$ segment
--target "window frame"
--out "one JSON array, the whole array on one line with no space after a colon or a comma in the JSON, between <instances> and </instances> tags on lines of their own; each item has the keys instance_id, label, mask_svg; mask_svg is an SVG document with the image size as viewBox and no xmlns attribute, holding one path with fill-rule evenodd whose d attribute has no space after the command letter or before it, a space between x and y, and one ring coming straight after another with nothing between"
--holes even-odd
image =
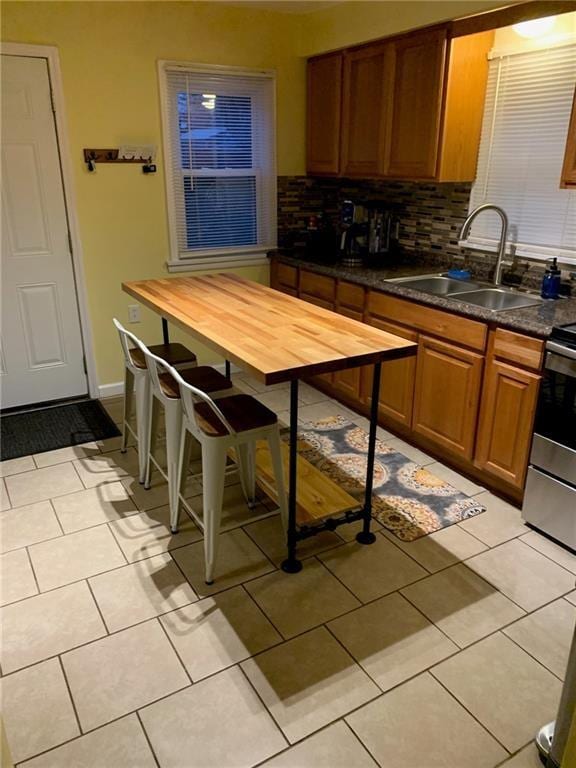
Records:
<instances>
[{"instance_id":1,"label":"window frame","mask_svg":"<svg viewBox=\"0 0 576 768\"><path fill-rule=\"evenodd\" d=\"M509 227L508 240L506 244L506 254L507 258L519 257L523 260L541 263L556 257L561 264L567 266L576 264L576 251L558 245L538 245L522 241L518 242L510 238L510 228L514 228L514 222L510 222ZM525 53L540 53L550 48L574 47L576 43L576 38L569 39L550 46L535 47L533 50L524 52L513 49L493 48L488 57L490 62L496 61L501 68L503 59ZM491 253L497 251L499 246L497 234L494 238L474 234L472 226L472 231L466 240L459 241L460 246L473 250ZM468 214L484 202L492 202L488 199L474 200L474 194L472 189L468 206ZM558 171L558 189L560 186L561 162ZM478 169L473 183L478 184ZM491 154L492 144L489 148Z\"/></svg>"},{"instance_id":2,"label":"window frame","mask_svg":"<svg viewBox=\"0 0 576 768\"><path fill-rule=\"evenodd\" d=\"M166 265L169 272L204 270L215 268L258 266L268 263L267 252L276 247L277 229L277 167L276 71L223 65L213 65L171 60L158 60L158 70L166 203L170 250ZM273 242L251 245L205 249L183 256L179 245L176 209L176 188L171 159L174 151L171 121L168 111L169 97L168 72L180 70L196 74L210 74L260 78L270 81L271 87L271 174L270 184L274 198L270 212L270 227ZM198 170L189 174L192 178L205 176L253 176L256 180L256 205L259 212L262 197L261 186L258 182L262 175L262 171L254 166L250 169L236 169L230 174L215 169L210 171Z\"/></svg>"}]
</instances>

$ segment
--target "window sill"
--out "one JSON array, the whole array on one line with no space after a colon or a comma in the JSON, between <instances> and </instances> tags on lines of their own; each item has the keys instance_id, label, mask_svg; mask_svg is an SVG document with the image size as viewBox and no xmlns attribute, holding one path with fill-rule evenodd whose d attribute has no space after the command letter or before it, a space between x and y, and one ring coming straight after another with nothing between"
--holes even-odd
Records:
<instances>
[{"instance_id":1,"label":"window sill","mask_svg":"<svg viewBox=\"0 0 576 768\"><path fill-rule=\"evenodd\" d=\"M246 254L231 256L207 257L201 257L189 259L184 259L166 262L166 268L169 273L202 271L219 271L223 269L227 269L254 266L261 266L269 263L266 253L257 253L253 254Z\"/></svg>"},{"instance_id":2,"label":"window sill","mask_svg":"<svg viewBox=\"0 0 576 768\"><path fill-rule=\"evenodd\" d=\"M576 253L559 248L540 246L528 246L520 244L512 244L508 241L505 259L506 263L515 259L542 264L549 260L553 257L557 258L560 265L572 265L576 264ZM478 253L487 253L494 256L497 254L499 245L497 241L478 238L474 239L470 239L458 242L459 246Z\"/></svg>"}]
</instances>

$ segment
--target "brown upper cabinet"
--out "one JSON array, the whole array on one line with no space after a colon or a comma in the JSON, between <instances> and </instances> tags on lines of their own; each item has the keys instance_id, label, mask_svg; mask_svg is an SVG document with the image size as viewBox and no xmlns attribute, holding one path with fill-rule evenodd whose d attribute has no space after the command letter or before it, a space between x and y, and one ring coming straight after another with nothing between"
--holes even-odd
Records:
<instances>
[{"instance_id":1,"label":"brown upper cabinet","mask_svg":"<svg viewBox=\"0 0 576 768\"><path fill-rule=\"evenodd\" d=\"M338 52L330 55L313 58L308 61L307 78L307 168L309 174L337 175L339 170L342 82L343 53Z\"/></svg>"},{"instance_id":2,"label":"brown upper cabinet","mask_svg":"<svg viewBox=\"0 0 576 768\"><path fill-rule=\"evenodd\" d=\"M576 89L575 91L571 116L568 131L566 147L560 186L564 188L576 187Z\"/></svg>"},{"instance_id":3,"label":"brown upper cabinet","mask_svg":"<svg viewBox=\"0 0 576 768\"><path fill-rule=\"evenodd\" d=\"M308 137L308 173L315 175L336 175L375 178L432 179L440 181L469 181L474 180L483 112L488 65L487 55L493 41L493 31L449 39L447 27L425 30L309 60ZM334 65L320 69L319 61L331 59L342 56L341 108L339 125L334 124L338 110L335 103ZM330 109L319 107L314 92L324 89L331 94ZM326 157L334 151L336 134L340 135L339 162L333 161L327 170Z\"/></svg>"},{"instance_id":4,"label":"brown upper cabinet","mask_svg":"<svg viewBox=\"0 0 576 768\"><path fill-rule=\"evenodd\" d=\"M344 58L341 151L341 175L366 177L386 175L389 153L389 129L390 125L394 66L393 55L393 46L389 44L380 44L372 46L366 46L346 53Z\"/></svg>"},{"instance_id":5,"label":"brown upper cabinet","mask_svg":"<svg viewBox=\"0 0 576 768\"><path fill-rule=\"evenodd\" d=\"M390 154L387 175L405 178L435 178L439 146L439 140L447 34L444 29L402 37L393 43L395 72L393 106L391 118Z\"/></svg>"}]
</instances>

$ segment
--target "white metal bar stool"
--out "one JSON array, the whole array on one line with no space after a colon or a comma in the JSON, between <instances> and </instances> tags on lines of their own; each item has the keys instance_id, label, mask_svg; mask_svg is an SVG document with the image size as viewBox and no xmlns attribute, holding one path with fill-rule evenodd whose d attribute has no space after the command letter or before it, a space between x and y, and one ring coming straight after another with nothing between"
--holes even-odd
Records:
<instances>
[{"instance_id":1,"label":"white metal bar stool","mask_svg":"<svg viewBox=\"0 0 576 768\"><path fill-rule=\"evenodd\" d=\"M184 468L188 466L191 435L200 443L202 452L203 486L203 519L199 518L194 511L190 510L192 515L204 533L205 567L205 580L209 585L213 582L220 528L226 462L229 449L234 448L239 467L243 491L249 503L255 500L255 449L257 440L268 440L282 520L285 528L287 523L287 504L282 461L280 434L277 416L257 400L247 394L236 394L220 397L216 402L204 391L190 383L176 369L166 367L179 385L183 416L183 430L181 436L178 470L178 489L182 492L185 480ZM179 507L177 502L171 508L171 529L177 532Z\"/></svg>"},{"instance_id":2,"label":"white metal bar stool","mask_svg":"<svg viewBox=\"0 0 576 768\"><path fill-rule=\"evenodd\" d=\"M139 346L140 342L136 336L125 329L115 317L113 321L118 332L124 356L125 366L124 398L123 407L122 442L121 448L122 452L126 451L129 433L135 440L138 448L139 464L139 483L145 483L146 457L144 448L147 444L148 438L147 432L150 423L149 402L149 378L144 356ZM196 355L181 344L176 343L154 345L149 348L155 353L163 356L171 361L171 365L177 368L181 366L194 366L197 362ZM136 430L129 423L134 393L135 394Z\"/></svg>"},{"instance_id":3,"label":"white metal bar stool","mask_svg":"<svg viewBox=\"0 0 576 768\"><path fill-rule=\"evenodd\" d=\"M144 357L150 382L149 401L150 424L146 431L146 441L144 448L146 465L145 480L145 487L150 488L152 463L168 482L170 506L178 508L179 496L179 454L183 420L180 390L170 371L174 370L165 360L154 354L137 339L138 346ZM183 381L213 394L229 392L234 388L231 381L210 366L198 366L180 372ZM154 456L154 452L158 428L159 408L161 404L164 410L166 437L166 472Z\"/></svg>"}]
</instances>

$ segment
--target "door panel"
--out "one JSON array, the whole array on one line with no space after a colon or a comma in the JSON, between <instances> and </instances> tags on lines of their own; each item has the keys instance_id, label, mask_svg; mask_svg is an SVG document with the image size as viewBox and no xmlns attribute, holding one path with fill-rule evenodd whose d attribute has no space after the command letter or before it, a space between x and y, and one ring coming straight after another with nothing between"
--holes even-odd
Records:
<instances>
[{"instance_id":1,"label":"door panel","mask_svg":"<svg viewBox=\"0 0 576 768\"><path fill-rule=\"evenodd\" d=\"M300 292L299 294L299 298L321 308L333 311L334 309L334 302L323 299L316 296L307 295ZM333 373L316 374L310 378L311 383L317 381L332 387L334 375ZM313 273L308 273L306 274L310 275ZM301 278L304 273L301 273Z\"/></svg>"},{"instance_id":2,"label":"door panel","mask_svg":"<svg viewBox=\"0 0 576 768\"><path fill-rule=\"evenodd\" d=\"M382 364L379 403L379 414L387 420L391 420L410 428L412 421L413 401L416 370L416 354L402 359L386 361ZM367 320L368 324L390 333L412 341L418 341L418 334L414 331L382 320L370 315ZM370 402L372 389L372 372L366 367L363 383L364 398L365 402Z\"/></svg>"},{"instance_id":3,"label":"door panel","mask_svg":"<svg viewBox=\"0 0 576 768\"><path fill-rule=\"evenodd\" d=\"M6 212L6 219L11 246L11 257L26 255L42 255L50 252L50 243L45 219L43 213L44 208L40 181L41 175L37 147L30 144L13 145L3 147L4 189Z\"/></svg>"},{"instance_id":4,"label":"door panel","mask_svg":"<svg viewBox=\"0 0 576 768\"><path fill-rule=\"evenodd\" d=\"M482 355L420 335L419 340L413 420L413 430L462 458L472 459L480 394L483 359Z\"/></svg>"},{"instance_id":5,"label":"door panel","mask_svg":"<svg viewBox=\"0 0 576 768\"><path fill-rule=\"evenodd\" d=\"M571 116L569 125L563 166L560 187L563 188L573 188L576 184L576 90L575 90Z\"/></svg>"},{"instance_id":6,"label":"door panel","mask_svg":"<svg viewBox=\"0 0 576 768\"><path fill-rule=\"evenodd\" d=\"M339 170L342 75L342 53L336 53L308 60L307 82L307 173L312 174L337 175Z\"/></svg>"},{"instance_id":7,"label":"door panel","mask_svg":"<svg viewBox=\"0 0 576 768\"><path fill-rule=\"evenodd\" d=\"M392 52L392 45L383 43L373 46L365 46L358 50L347 53L344 60L344 76L342 120L342 160L341 175L376 176L384 174L386 170L388 151L388 131L392 106L392 81L394 72Z\"/></svg>"},{"instance_id":8,"label":"door panel","mask_svg":"<svg viewBox=\"0 0 576 768\"><path fill-rule=\"evenodd\" d=\"M18 296L20 313L28 355L28 363L30 368L35 368L52 365L65 365L64 352L65 347L59 310L59 303L56 293L56 287L53 283L43 285L30 285L18 288Z\"/></svg>"},{"instance_id":9,"label":"door panel","mask_svg":"<svg viewBox=\"0 0 576 768\"><path fill-rule=\"evenodd\" d=\"M417 33L400 39L394 43L396 72L390 146L389 175L410 178L434 178L436 174L441 114L446 42L446 29Z\"/></svg>"},{"instance_id":10,"label":"door panel","mask_svg":"<svg viewBox=\"0 0 576 768\"><path fill-rule=\"evenodd\" d=\"M475 463L485 471L519 488L523 488L527 466L540 380L538 375L492 359L488 364L484 379L483 395Z\"/></svg>"},{"instance_id":11,"label":"door panel","mask_svg":"<svg viewBox=\"0 0 576 768\"><path fill-rule=\"evenodd\" d=\"M67 220L47 63L45 59L2 55L2 160L3 168L2 191L2 335L3 367L1 381L3 408L87 394L87 386L73 266L68 239Z\"/></svg>"},{"instance_id":12,"label":"door panel","mask_svg":"<svg viewBox=\"0 0 576 768\"><path fill-rule=\"evenodd\" d=\"M335 388L350 399L359 403L362 396L361 387L361 383L363 367L354 367L333 372L333 384ZM355 320L359 322L363 322L363 313L355 310L340 306L337 311L338 313Z\"/></svg>"}]
</instances>

